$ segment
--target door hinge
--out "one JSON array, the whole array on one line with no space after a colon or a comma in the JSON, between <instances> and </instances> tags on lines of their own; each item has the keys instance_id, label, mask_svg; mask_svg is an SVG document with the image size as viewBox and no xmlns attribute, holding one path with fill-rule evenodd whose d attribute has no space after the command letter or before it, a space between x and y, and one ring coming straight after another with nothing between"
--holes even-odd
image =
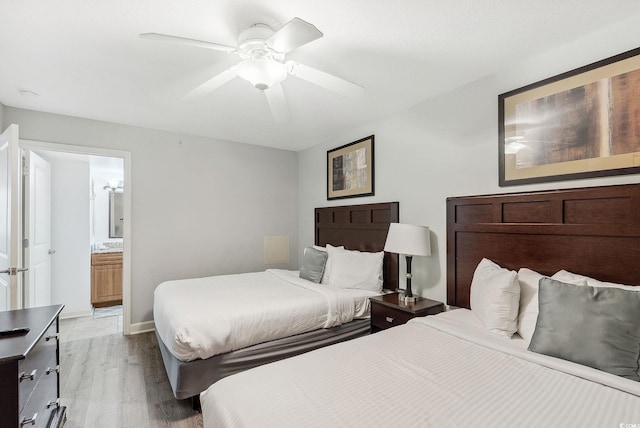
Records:
<instances>
[{"instance_id":1,"label":"door hinge","mask_svg":"<svg viewBox=\"0 0 640 428\"><path fill-rule=\"evenodd\" d=\"M24 239L23 240L23 248L28 248L29 246L29 240L30 239L26 238Z\"/></svg>"},{"instance_id":2,"label":"door hinge","mask_svg":"<svg viewBox=\"0 0 640 428\"><path fill-rule=\"evenodd\" d=\"M27 164L26 163L24 156L22 159L22 172L23 176L28 176L29 174L29 165Z\"/></svg>"}]
</instances>

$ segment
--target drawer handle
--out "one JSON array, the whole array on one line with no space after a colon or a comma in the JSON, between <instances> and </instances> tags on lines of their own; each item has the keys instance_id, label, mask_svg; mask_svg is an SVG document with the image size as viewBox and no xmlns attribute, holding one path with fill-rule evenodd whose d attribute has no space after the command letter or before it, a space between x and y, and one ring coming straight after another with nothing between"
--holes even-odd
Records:
<instances>
[{"instance_id":1,"label":"drawer handle","mask_svg":"<svg viewBox=\"0 0 640 428\"><path fill-rule=\"evenodd\" d=\"M389 317L385 317L386 321L389 323L393 323L394 319L395 318Z\"/></svg>"},{"instance_id":2,"label":"drawer handle","mask_svg":"<svg viewBox=\"0 0 640 428\"><path fill-rule=\"evenodd\" d=\"M30 418L23 417L22 421L20 423L20 427L22 427L29 424L31 425L35 425L38 414L37 413L33 413L35 414Z\"/></svg>"},{"instance_id":3,"label":"drawer handle","mask_svg":"<svg viewBox=\"0 0 640 428\"><path fill-rule=\"evenodd\" d=\"M59 340L59 333L56 333L56 334L48 336L45 339L45 341L54 340L52 339Z\"/></svg>"},{"instance_id":4,"label":"drawer handle","mask_svg":"<svg viewBox=\"0 0 640 428\"><path fill-rule=\"evenodd\" d=\"M47 410L48 409L52 407L59 408L60 406L60 401L58 398L57 400L51 401L48 402L46 406Z\"/></svg>"},{"instance_id":5,"label":"drawer handle","mask_svg":"<svg viewBox=\"0 0 640 428\"><path fill-rule=\"evenodd\" d=\"M52 368L53 367L48 367L45 373L47 375L51 374L52 372L59 373L60 369L60 367L58 364L56 367Z\"/></svg>"},{"instance_id":6,"label":"drawer handle","mask_svg":"<svg viewBox=\"0 0 640 428\"><path fill-rule=\"evenodd\" d=\"M27 373L23 372L19 375L19 381L21 382L24 380L34 380L36 376L37 370L38 369L34 369L30 374L25 374Z\"/></svg>"}]
</instances>

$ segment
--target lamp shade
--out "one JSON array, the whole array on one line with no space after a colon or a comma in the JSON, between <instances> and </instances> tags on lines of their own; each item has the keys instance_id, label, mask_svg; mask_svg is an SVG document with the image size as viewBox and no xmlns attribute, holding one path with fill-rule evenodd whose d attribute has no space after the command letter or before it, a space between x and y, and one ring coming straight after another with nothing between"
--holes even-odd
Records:
<instances>
[{"instance_id":1,"label":"lamp shade","mask_svg":"<svg viewBox=\"0 0 640 428\"><path fill-rule=\"evenodd\" d=\"M429 228L424 226L396 223L391 223L385 244L384 251L394 253L413 256L429 256L431 253Z\"/></svg>"}]
</instances>

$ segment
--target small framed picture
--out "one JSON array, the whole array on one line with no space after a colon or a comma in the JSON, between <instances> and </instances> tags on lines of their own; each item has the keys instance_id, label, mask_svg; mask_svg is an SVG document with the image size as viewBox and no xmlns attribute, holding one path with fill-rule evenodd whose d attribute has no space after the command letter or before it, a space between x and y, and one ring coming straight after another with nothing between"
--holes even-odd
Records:
<instances>
[{"instance_id":1,"label":"small framed picture","mask_svg":"<svg viewBox=\"0 0 640 428\"><path fill-rule=\"evenodd\" d=\"M327 200L355 197L368 196L374 195L374 136L372 135L365 138L331 150L327 151Z\"/></svg>"}]
</instances>

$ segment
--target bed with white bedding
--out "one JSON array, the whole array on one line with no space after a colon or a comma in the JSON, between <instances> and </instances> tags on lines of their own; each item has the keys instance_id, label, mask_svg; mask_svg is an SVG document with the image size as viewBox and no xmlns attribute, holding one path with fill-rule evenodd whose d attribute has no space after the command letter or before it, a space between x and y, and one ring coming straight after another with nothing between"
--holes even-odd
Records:
<instances>
[{"instance_id":1,"label":"bed with white bedding","mask_svg":"<svg viewBox=\"0 0 640 428\"><path fill-rule=\"evenodd\" d=\"M498 336L486 330L478 318L469 310L460 309L412 320L408 324L241 373L220 381L202 394L201 399L205 428L242 427L350 427L365 426L388 427L551 427L568 426L591 427L617 427L624 423L637 423L640 419L640 383L570 362L526 351L527 343L517 336L511 339Z\"/></svg>"},{"instance_id":2,"label":"bed with white bedding","mask_svg":"<svg viewBox=\"0 0 640 428\"><path fill-rule=\"evenodd\" d=\"M539 427L543 426L628 427L640 426L640 262L640 184L524 193L448 198L447 203L447 304L460 308L434 316L416 319L404 325L232 376L210 387L201 397L205 428L237 427L404 426L439 427Z\"/></svg>"},{"instance_id":3,"label":"bed with white bedding","mask_svg":"<svg viewBox=\"0 0 640 428\"><path fill-rule=\"evenodd\" d=\"M366 318L368 314L368 298L379 293L367 290L347 289L329 285L320 285L300 278L297 271L269 269L269 271L164 282L157 287L154 294L154 314L157 333L174 356L183 361L206 358L252 345L323 328L330 328L350 322L355 318Z\"/></svg>"},{"instance_id":4,"label":"bed with white bedding","mask_svg":"<svg viewBox=\"0 0 640 428\"><path fill-rule=\"evenodd\" d=\"M334 269L326 268L337 274L332 281L313 282L303 278L302 272L273 269L260 272L171 281L160 284L154 292L154 318L159 346L174 395L179 399L194 397L218 380L243 370L331 344L369 334L369 297L379 294L381 287L396 289L398 284L398 256L382 253L389 224L398 220L398 202L315 209L315 242L318 246L327 247L335 257ZM372 271L360 284L339 268L344 265L348 268L354 254L371 269L355 269L358 273ZM375 291L368 285L372 281L376 282Z\"/></svg>"}]
</instances>

